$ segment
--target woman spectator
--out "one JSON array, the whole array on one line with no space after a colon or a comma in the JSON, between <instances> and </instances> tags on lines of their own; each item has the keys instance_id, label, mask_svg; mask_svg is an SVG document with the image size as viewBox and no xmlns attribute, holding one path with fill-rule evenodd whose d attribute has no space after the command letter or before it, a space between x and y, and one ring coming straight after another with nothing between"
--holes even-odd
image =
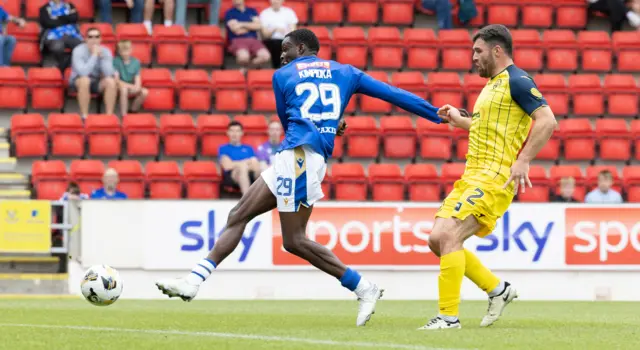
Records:
<instances>
[{"instance_id":1,"label":"woman spectator","mask_svg":"<svg viewBox=\"0 0 640 350\"><path fill-rule=\"evenodd\" d=\"M51 0L40 8L39 15L39 23L42 29L41 36L41 48L44 58L43 66L48 67L58 67L62 72L69 66L71 54L70 53L74 48L83 42L83 38L79 31L77 10L73 3L62 0Z\"/></svg>"},{"instance_id":2,"label":"woman spectator","mask_svg":"<svg viewBox=\"0 0 640 350\"><path fill-rule=\"evenodd\" d=\"M148 94L148 90L142 87L140 71L141 69L140 61L131 55L132 49L132 43L128 40L121 40L118 44L118 55L114 60L114 68L116 72L116 81L120 95L120 103L121 115L124 116L128 113L129 96L135 97L131 106L131 111L135 112L139 111Z\"/></svg>"},{"instance_id":3,"label":"woman spectator","mask_svg":"<svg viewBox=\"0 0 640 350\"><path fill-rule=\"evenodd\" d=\"M271 0L271 6L260 13L260 20L262 28L262 37L266 46L270 53L273 68L276 69L280 67L280 59L282 42L286 34L296 29L298 18L294 11L290 8L283 6L283 0Z\"/></svg>"}]
</instances>

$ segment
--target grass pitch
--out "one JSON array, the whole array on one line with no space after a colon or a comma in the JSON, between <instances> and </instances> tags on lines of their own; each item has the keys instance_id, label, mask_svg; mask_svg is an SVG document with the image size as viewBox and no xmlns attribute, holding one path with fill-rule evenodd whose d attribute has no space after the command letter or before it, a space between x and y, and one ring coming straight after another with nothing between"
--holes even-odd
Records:
<instances>
[{"instance_id":1,"label":"grass pitch","mask_svg":"<svg viewBox=\"0 0 640 350\"><path fill-rule=\"evenodd\" d=\"M357 301L196 301L189 303L174 300L154 301L121 300L107 308L94 307L82 299L54 299L49 300L0 300L0 349L15 350L31 349L64 350L175 349L179 350L268 349L362 349L465 350L476 349L553 350L576 349L640 349L640 303L586 302L515 302L508 307L502 319L491 328L481 329L478 324L485 311L486 302L463 302L461 310L463 329L431 332L417 331L436 311L435 301L381 301L373 318L365 328L355 328Z\"/></svg>"}]
</instances>

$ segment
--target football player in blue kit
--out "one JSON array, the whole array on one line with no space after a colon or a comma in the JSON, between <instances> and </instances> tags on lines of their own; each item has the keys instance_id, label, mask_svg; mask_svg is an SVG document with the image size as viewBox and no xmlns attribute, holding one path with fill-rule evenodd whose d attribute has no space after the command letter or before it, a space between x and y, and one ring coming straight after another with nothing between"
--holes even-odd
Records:
<instances>
[{"instance_id":1,"label":"football player in blue kit","mask_svg":"<svg viewBox=\"0 0 640 350\"><path fill-rule=\"evenodd\" d=\"M383 293L383 289L361 277L358 272L345 266L330 250L306 237L306 227L314 204L324 196L321 186L327 167L327 160L333 153L335 135L341 135L346 126L341 118L345 107L356 92L384 100L435 123L444 122L437 114L438 109L416 95L376 80L352 66L318 58L319 42L315 34L307 29L299 29L289 33L282 42L281 67L273 76L273 85L278 115L285 131L285 138L275 156L272 166L264 171L230 212L225 230L218 239L208 256L197 263L191 272L183 278L157 281L156 285L166 295L189 301L195 297L201 284L211 275L213 271L238 245L248 222L259 215L277 208L280 214L284 248L289 252L307 261L317 268L337 278L344 287L355 293L359 301L359 307L356 326L364 326L375 310L376 303Z\"/></svg>"}]
</instances>

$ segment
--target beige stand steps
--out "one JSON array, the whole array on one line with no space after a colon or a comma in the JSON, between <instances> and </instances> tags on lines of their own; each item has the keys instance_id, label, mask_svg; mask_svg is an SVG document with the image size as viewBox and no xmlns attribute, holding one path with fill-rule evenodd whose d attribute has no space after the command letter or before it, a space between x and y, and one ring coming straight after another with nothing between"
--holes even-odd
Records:
<instances>
[{"instance_id":1,"label":"beige stand steps","mask_svg":"<svg viewBox=\"0 0 640 350\"><path fill-rule=\"evenodd\" d=\"M0 273L0 299L3 295L15 297L27 298L31 295L40 297L45 296L57 297L62 294L68 294L68 274L64 273Z\"/></svg>"},{"instance_id":2,"label":"beige stand steps","mask_svg":"<svg viewBox=\"0 0 640 350\"><path fill-rule=\"evenodd\" d=\"M59 271L60 265L60 258L56 256L41 256L15 255L0 255L0 274L9 273L16 273L20 274L31 273L55 273Z\"/></svg>"}]
</instances>

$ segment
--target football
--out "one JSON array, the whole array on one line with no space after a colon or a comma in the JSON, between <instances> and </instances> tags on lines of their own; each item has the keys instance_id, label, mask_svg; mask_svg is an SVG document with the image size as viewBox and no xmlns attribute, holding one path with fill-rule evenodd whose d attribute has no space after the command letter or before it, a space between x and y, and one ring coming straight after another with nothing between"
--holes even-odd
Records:
<instances>
[{"instance_id":1,"label":"football","mask_svg":"<svg viewBox=\"0 0 640 350\"><path fill-rule=\"evenodd\" d=\"M107 265L94 265L87 270L81 283L81 291L86 300L92 304L98 306L107 306L113 304L120 296L123 290L123 283L117 270Z\"/></svg>"}]
</instances>

